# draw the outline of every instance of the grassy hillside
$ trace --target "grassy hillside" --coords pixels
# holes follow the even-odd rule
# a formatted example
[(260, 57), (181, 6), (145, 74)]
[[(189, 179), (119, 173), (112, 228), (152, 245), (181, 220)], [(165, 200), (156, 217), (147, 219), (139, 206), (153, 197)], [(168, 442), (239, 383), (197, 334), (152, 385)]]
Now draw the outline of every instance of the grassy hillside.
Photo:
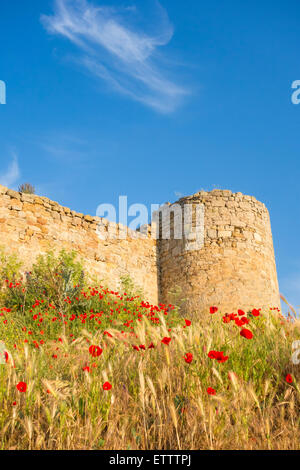
[(57, 257), (50, 253), (37, 261), (31, 272), (20, 278), (18, 260), (1, 253), (0, 338), (4, 342), (0, 372), (0, 445), (2, 449), (299, 449), (300, 366), (292, 363), (292, 342), (300, 338), (300, 321), (283, 318), (277, 310), (225, 313), (213, 308), (198, 317), (186, 318), (182, 312), (171, 305), (152, 306), (143, 301), (140, 293), (136, 294), (129, 280), (125, 278), (120, 292), (114, 292), (102, 285), (88, 285), (86, 274), (74, 254), (62, 253)]

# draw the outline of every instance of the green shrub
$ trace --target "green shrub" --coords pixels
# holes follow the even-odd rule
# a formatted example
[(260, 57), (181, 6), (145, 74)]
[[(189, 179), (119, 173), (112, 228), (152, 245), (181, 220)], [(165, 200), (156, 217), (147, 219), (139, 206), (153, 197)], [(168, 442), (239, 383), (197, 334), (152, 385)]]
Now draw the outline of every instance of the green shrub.
[(18, 260), (17, 254), (7, 254), (4, 248), (0, 246), (0, 282), (2, 286), (3, 281), (8, 280), (14, 282), (20, 275), (20, 271), (22, 264), (22, 262)]
[[(12, 289), (8, 287), (5, 291), (4, 296), (5, 305), (10, 308), (25, 311), (33, 305), (35, 301), (42, 298), (59, 309), (64, 310), (65, 304), (64, 300), (68, 297), (72, 300), (78, 295), (84, 283), (84, 271), (81, 263), (76, 260), (76, 252), (67, 253), (63, 250), (57, 255), (50, 251), (44, 255), (40, 255), (32, 267), (31, 271), (25, 273), (25, 281), (19, 286)], [(14, 258), (8, 260), (5, 272), (12, 272), (15, 260)]]

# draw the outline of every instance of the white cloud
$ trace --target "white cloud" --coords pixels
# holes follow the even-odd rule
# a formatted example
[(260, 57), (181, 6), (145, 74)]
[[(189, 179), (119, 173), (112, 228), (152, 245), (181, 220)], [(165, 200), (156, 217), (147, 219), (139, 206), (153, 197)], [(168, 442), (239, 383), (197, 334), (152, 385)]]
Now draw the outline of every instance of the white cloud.
[(35, 142), (41, 149), (49, 155), (57, 159), (64, 161), (77, 161), (85, 158), (89, 150), (88, 142), (79, 138), (78, 136), (64, 132), (59, 132), (51, 132), (46, 135), (42, 136), (39, 140)]
[(113, 89), (163, 113), (169, 113), (176, 109), (188, 91), (167, 77), (166, 72), (161, 72), (163, 60), (160, 56), (158, 48), (169, 43), (173, 35), (173, 29), (166, 12), (157, 1), (151, 5), (156, 8), (159, 13), (159, 25), (156, 34), (147, 34), (136, 26), (137, 9), (133, 7), (119, 9), (110, 7), (96, 6), (85, 0), (55, 0), (55, 12), (53, 16), (41, 15), (42, 22), (49, 33), (60, 35), (68, 39), (78, 47), (82, 54), (78, 62), (87, 69), (96, 77), (107, 82)]
[(6, 171), (2, 174), (0, 174), (0, 182), (3, 186), (10, 187), (15, 184), (20, 177), (20, 171), (17, 157), (15, 153), (13, 153), (12, 156), (12, 160)]

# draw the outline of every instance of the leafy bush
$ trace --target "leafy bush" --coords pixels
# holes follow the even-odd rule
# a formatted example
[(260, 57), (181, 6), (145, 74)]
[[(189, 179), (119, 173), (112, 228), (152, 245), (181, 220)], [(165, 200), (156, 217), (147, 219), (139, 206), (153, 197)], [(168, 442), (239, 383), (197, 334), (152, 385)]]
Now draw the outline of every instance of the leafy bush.
[[(8, 286), (4, 294), (4, 301), (6, 306), (12, 309), (25, 312), (38, 300), (42, 298), (48, 303), (52, 303), (57, 308), (63, 310), (65, 306), (64, 299), (69, 298), (72, 300), (77, 296), (84, 284), (84, 273), (82, 264), (76, 260), (76, 252), (66, 253), (63, 249), (57, 256), (51, 251), (44, 255), (39, 255), (30, 272), (26, 272), (24, 282), (18, 283)], [(13, 258), (8, 258), (6, 265), (5, 272), (12, 272), (14, 265), (17, 261)], [(9, 280), (13, 279), (8, 276)]]
[(3, 281), (7, 280), (14, 281), (20, 276), (20, 271), (22, 263), (18, 258), (16, 254), (7, 254), (4, 248), (0, 246), (0, 282), (2, 286)]

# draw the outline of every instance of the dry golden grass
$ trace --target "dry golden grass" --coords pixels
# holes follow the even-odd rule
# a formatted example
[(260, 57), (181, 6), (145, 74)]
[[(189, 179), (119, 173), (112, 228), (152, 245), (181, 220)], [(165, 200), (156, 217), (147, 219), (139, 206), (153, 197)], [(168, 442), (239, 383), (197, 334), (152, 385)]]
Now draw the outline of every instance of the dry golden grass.
[[(46, 338), (43, 348), (35, 349), (26, 345), (10, 351), (11, 356), (7, 365), (0, 365), (0, 444), (2, 449), (179, 449), (300, 449), (299, 414), (300, 393), (299, 386), (300, 366), (291, 363), (292, 342), (300, 336), (299, 320), (293, 323), (283, 322), (275, 312), (264, 312), (260, 317), (250, 322), (254, 337), (250, 340), (241, 337), (235, 325), (222, 323), (222, 314), (207, 315), (207, 319), (192, 322), (191, 326), (184, 328), (180, 324), (169, 333), (162, 317), (160, 326), (152, 326), (144, 319), (136, 329), (135, 344), (149, 344), (152, 340), (156, 348), (137, 351), (115, 330), (111, 329), (112, 338), (82, 330), (76, 341), (72, 342), (63, 336), (56, 359), (52, 357), (56, 349)], [(223, 365), (207, 357), (208, 350), (222, 348), (230, 357)], [(88, 351), (89, 344), (99, 345), (104, 349), (101, 356), (93, 359)], [(21, 381), (27, 382), (27, 391), (21, 394), (15, 386)], [(188, 352), (193, 353), (193, 360), (189, 365), (182, 357)], [(165, 335), (173, 337), (169, 346), (160, 342)], [(101, 386), (108, 380), (113, 388), (106, 392)], [(207, 394), (207, 387), (212, 387), (217, 391), (215, 396)], [(290, 385), (284, 379), (289, 372), (294, 379)], [(91, 372), (82, 371), (87, 363)]]

